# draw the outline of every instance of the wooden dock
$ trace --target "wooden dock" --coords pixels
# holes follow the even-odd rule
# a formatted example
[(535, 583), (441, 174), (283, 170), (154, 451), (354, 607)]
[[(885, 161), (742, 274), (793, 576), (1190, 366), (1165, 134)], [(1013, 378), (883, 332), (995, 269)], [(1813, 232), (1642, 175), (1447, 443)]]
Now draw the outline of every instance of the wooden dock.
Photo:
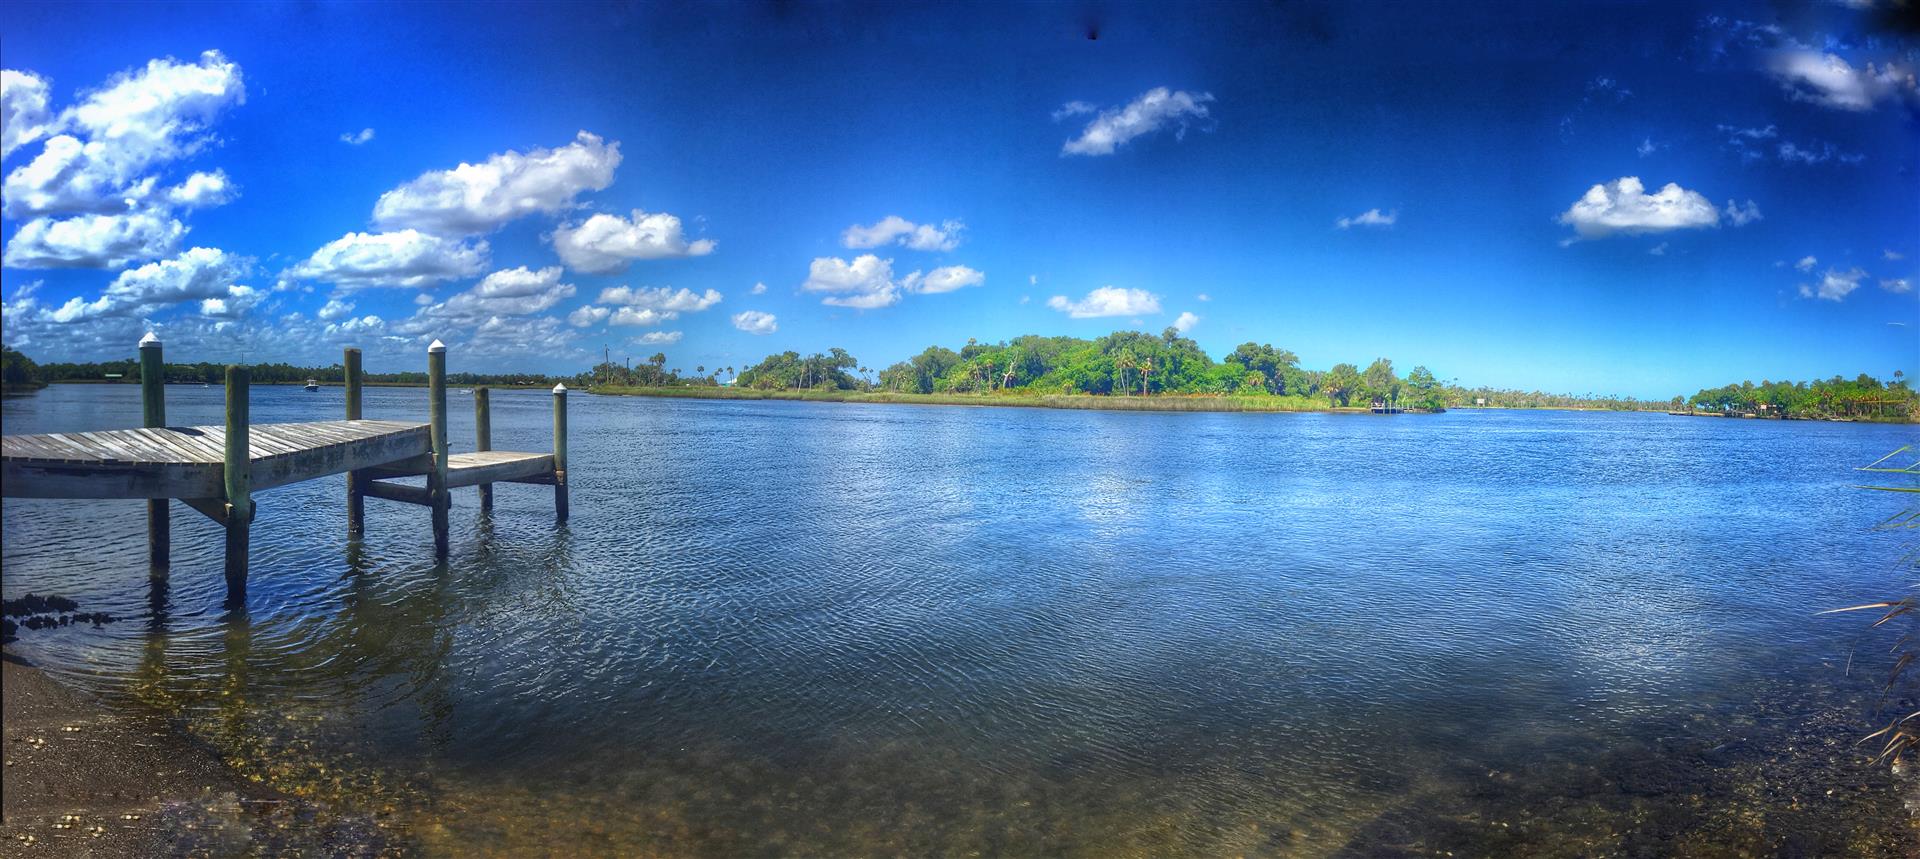
[[(447, 441), (445, 346), (436, 340), (429, 349), (429, 421), (425, 423), (363, 419), (361, 412), (362, 375), (359, 349), (346, 349), (346, 419), (251, 426), (248, 369), (230, 365), (226, 378), (227, 422), (221, 426), (166, 427), (161, 342), (151, 333), (140, 342), (144, 427), (132, 429), (0, 437), (0, 493), (7, 497), (70, 499), (144, 499), (148, 502), (149, 558), (152, 575), (165, 577), (170, 556), (170, 500), (178, 500), (226, 528), (226, 572), (229, 604), (244, 602), (254, 492), (345, 473), (349, 538), (357, 538), (363, 529), (366, 496), (430, 507), (437, 557), (447, 556), (451, 488), (479, 487), (482, 510), (492, 509), (492, 484), (511, 482), (554, 486), (557, 518), (564, 521), (568, 513), (566, 469), (566, 387), (554, 387), (554, 451), (547, 453), (492, 451), (488, 389), (475, 388), (477, 452), (450, 454)], [(427, 477), (425, 487), (392, 482), (394, 478)]]

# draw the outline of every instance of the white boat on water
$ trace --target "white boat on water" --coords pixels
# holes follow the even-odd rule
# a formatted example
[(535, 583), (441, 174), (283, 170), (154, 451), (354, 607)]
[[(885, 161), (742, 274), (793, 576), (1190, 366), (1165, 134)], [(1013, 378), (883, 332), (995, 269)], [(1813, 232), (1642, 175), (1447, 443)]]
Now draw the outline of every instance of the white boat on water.
[(317, 380), (313, 379), (308, 379), (305, 385), (305, 390), (311, 392), (319, 390), (320, 386)]

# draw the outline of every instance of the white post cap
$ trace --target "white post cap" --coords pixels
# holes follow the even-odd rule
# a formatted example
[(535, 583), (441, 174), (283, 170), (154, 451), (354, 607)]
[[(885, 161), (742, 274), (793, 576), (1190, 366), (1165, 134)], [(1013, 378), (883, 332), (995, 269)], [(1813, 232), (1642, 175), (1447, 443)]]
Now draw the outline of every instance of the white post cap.
[(565, 394), (568, 390), (563, 383), (556, 383), (552, 390), (552, 393), (557, 394)]
[(139, 346), (143, 348), (149, 346), (161, 346), (162, 342), (155, 332), (149, 331), (139, 342)]
[(445, 344), (437, 338), (428, 347), (428, 353), (444, 353), (447, 348)]

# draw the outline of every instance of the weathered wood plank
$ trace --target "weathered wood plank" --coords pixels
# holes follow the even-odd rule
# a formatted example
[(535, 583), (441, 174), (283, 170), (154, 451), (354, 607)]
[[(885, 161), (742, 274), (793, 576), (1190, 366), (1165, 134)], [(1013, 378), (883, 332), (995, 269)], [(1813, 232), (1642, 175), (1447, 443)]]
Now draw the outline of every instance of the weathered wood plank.
[(138, 499), (220, 496), (222, 489), (223, 465), (203, 463), (81, 463), (8, 459), (0, 460), (0, 489), (6, 497)]
[(365, 438), (349, 443), (309, 449), (290, 454), (255, 460), (253, 467), (253, 488), (257, 491), (302, 481), (376, 466), (421, 455), (429, 449), (428, 427), (416, 426), (411, 429)]
[[(225, 455), (225, 427), (182, 427), (121, 430), (6, 437), (0, 456), (6, 497), (78, 498), (221, 498)], [(430, 451), (430, 430), (426, 424), (391, 421), (335, 421), (310, 424), (263, 425), (251, 428), (248, 444), (254, 491), (419, 457)]]
[(223, 526), (227, 523), (228, 509), (226, 501), (222, 498), (181, 498), (180, 501), (191, 508), (200, 512), (218, 524)]
[(362, 494), (366, 496), (430, 507), (435, 505), (434, 494), (428, 488), (370, 480), (362, 488)]
[(539, 475), (551, 475), (554, 470), (553, 455), (546, 454), (502, 452), (494, 451), (483, 457), (474, 453), (456, 454), (449, 457), (448, 468), (448, 483), (450, 487), (474, 486), (487, 483), (519, 481)]

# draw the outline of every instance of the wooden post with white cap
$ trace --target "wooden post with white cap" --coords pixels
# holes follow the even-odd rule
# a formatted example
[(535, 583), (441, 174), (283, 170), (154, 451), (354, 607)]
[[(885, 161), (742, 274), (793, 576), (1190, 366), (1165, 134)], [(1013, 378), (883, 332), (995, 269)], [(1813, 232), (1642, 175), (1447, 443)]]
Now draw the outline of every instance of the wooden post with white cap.
[[(138, 350), (141, 371), (143, 427), (156, 428), (165, 427), (164, 376), (164, 364), (162, 354), (162, 341), (151, 330), (139, 341)], [(147, 517), (149, 537), (149, 569), (151, 578), (165, 578), (170, 564), (170, 501), (164, 497), (147, 500)]]
[(568, 517), (567, 458), (567, 389), (563, 383), (557, 383), (552, 390), (554, 398), (553, 411), (554, 445), (553, 443), (555, 501), (556, 513), (558, 521), (565, 521)]
[(448, 483), (449, 451), (446, 382), (446, 345), (436, 338), (429, 347), (428, 355), (430, 438), (433, 465), (427, 476), (431, 505), (436, 559), (445, 559), (449, 550), (449, 533), (450, 493)]

